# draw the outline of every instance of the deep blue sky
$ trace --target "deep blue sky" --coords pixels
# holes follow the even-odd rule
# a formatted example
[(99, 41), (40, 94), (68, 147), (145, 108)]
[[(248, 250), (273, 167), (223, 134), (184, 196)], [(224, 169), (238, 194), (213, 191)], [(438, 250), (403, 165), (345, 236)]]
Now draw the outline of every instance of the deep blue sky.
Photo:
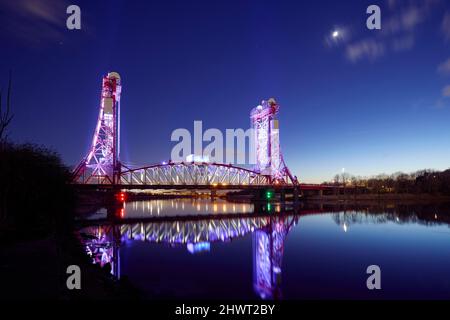
[[(249, 110), (265, 98), (275, 97), (281, 106), (280, 119), (282, 149), (288, 166), (302, 181), (313, 182), (329, 180), (344, 167), (347, 172), (357, 175), (370, 175), (401, 170), (407, 172), (425, 168), (444, 169), (450, 167), (450, 20), (450, 2), (445, 0), (335, 1), (204, 1), (196, 0), (170, 1), (38, 1), (8, 0), (0, 3), (0, 85), (5, 88), (9, 69), (13, 70), (13, 105), (15, 116), (10, 132), (13, 140), (19, 142), (29, 141), (50, 146), (59, 152), (68, 165), (76, 164), (87, 152), (97, 118), (101, 77), (109, 71), (119, 71), (123, 82), (122, 105), (122, 155), (125, 161), (137, 164), (148, 164), (168, 159), (175, 143), (170, 141), (171, 132), (177, 128), (193, 129), (193, 120), (203, 120), (205, 128), (249, 128)], [(79, 4), (82, 14), (82, 30), (70, 31), (65, 28), (66, 8), (69, 4)], [(366, 28), (366, 7), (377, 3), (382, 9), (382, 31), (371, 31)], [(330, 37), (334, 29), (340, 31), (337, 39)]]

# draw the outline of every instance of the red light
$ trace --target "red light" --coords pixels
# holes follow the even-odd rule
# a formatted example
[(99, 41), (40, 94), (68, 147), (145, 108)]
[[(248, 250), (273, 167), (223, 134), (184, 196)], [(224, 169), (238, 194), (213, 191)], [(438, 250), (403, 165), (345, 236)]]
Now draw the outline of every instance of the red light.
[(120, 211), (120, 217), (123, 218), (124, 216), (124, 208), (121, 208)]
[(126, 194), (122, 192), (116, 195), (116, 196), (119, 201), (124, 202), (125, 202), (126, 198)]

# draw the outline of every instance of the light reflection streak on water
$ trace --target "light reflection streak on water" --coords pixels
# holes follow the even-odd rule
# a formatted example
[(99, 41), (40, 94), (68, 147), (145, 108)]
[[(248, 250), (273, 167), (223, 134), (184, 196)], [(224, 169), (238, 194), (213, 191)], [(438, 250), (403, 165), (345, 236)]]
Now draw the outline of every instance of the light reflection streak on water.
[(281, 266), (285, 238), (289, 232), (298, 223), (298, 218), (294, 216), (281, 216), (275, 217), (259, 216), (244, 218), (228, 218), (217, 220), (158, 222), (108, 225), (84, 228), (82, 231), (92, 236), (85, 242), (87, 253), (91, 256), (93, 263), (100, 264), (103, 268), (106, 264), (111, 266), (111, 274), (120, 279), (120, 249), (121, 244), (136, 240), (177, 245), (185, 245), (190, 253), (194, 254), (210, 250), (211, 243), (229, 241), (234, 238), (242, 237), (249, 233), (253, 233), (253, 286), (256, 293), (263, 298), (281, 298)]
[[(225, 242), (226, 247), (232, 238), (243, 237), (250, 232), (253, 239), (252, 254), (247, 249), (242, 251), (253, 255), (253, 282), (255, 290), (261, 298), (280, 296), (279, 285), (293, 280), (282, 281), (281, 260), (285, 254), (289, 259), (289, 253), (283, 253), (283, 241), (290, 229), (278, 224), (275, 218), (288, 217), (284, 208), (275, 203), (272, 212), (281, 210), (281, 214), (267, 215), (233, 216), (234, 209), (245, 209), (250, 205), (229, 203), (225, 207), (230, 210), (227, 220), (219, 214), (200, 220), (193, 219), (189, 222), (176, 219), (163, 219), (167, 222), (148, 222), (139, 220), (119, 221), (114, 232), (106, 225), (88, 233), (96, 236), (87, 240), (91, 242), (87, 249), (95, 262), (103, 265), (112, 262), (113, 270), (120, 265), (120, 253), (117, 246), (127, 246), (137, 241), (159, 243), (168, 249), (167, 255), (178, 254), (173, 248), (182, 246), (192, 254), (218, 254), (215, 242)], [(435, 259), (448, 265), (449, 259), (443, 260), (447, 238), (442, 241), (443, 235), (434, 235), (450, 225), (450, 214), (441, 209), (414, 211), (410, 208), (406, 211), (387, 208), (374, 210), (369, 208), (346, 210), (339, 207), (333, 211), (328, 208), (319, 207), (301, 209), (295, 213), (299, 223), (302, 227), (290, 232), (289, 238), (298, 241), (300, 233), (309, 246), (315, 245), (320, 250), (327, 252), (329, 246), (348, 244), (350, 240), (359, 242), (366, 240), (366, 244), (378, 246), (384, 250), (377, 250), (380, 261), (392, 261), (394, 252), (400, 256), (400, 262), (412, 256), (416, 262), (417, 255)], [(156, 206), (161, 209), (161, 215), (170, 215), (181, 201), (186, 204), (186, 216), (190, 213), (200, 215), (215, 207), (217, 212), (224, 210), (224, 203), (220, 201), (211, 202), (207, 200), (164, 200), (151, 202), (150, 207)], [(348, 263), (353, 263), (350, 258), (358, 254), (363, 246), (348, 246), (351, 252), (346, 254)], [(385, 230), (390, 230), (390, 235), (396, 239), (396, 246), (392, 247), (389, 240), (384, 246)], [(295, 268), (297, 261), (308, 261), (307, 256), (302, 259), (292, 259), (298, 253), (291, 250), (291, 268)], [(425, 263), (416, 268), (419, 275), (423, 273), (423, 269), (434, 270)], [(133, 213), (136, 203), (127, 203), (126, 207), (129, 215)], [(417, 229), (421, 236), (427, 235), (427, 239), (421, 238), (422, 245), (417, 246)], [(152, 245), (145, 249), (150, 251), (156, 246)], [(111, 251), (115, 244), (117, 249)], [(401, 244), (402, 251), (397, 250)], [(200, 204), (200, 212), (196, 211)], [(140, 215), (142, 213), (138, 204)], [(148, 203), (144, 206), (148, 209)]]
[[(180, 211), (186, 214), (206, 214), (239, 213), (250, 213), (254, 211), (254, 206), (248, 203), (236, 204), (226, 203), (226, 201), (219, 199), (213, 201), (209, 199), (192, 199), (188, 201), (185, 199), (172, 199), (170, 200), (157, 200), (135, 201), (125, 203), (124, 206), (123, 218), (133, 218), (159, 216), (168, 216), (179, 215)], [(276, 212), (280, 212), (280, 207), (276, 206)]]

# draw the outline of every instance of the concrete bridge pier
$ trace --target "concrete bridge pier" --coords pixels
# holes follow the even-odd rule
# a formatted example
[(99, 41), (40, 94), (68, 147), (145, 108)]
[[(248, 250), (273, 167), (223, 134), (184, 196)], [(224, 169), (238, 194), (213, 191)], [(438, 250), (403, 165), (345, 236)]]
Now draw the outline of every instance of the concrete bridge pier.
[(214, 200), (217, 196), (217, 190), (215, 189), (211, 189), (210, 193), (210, 197), (211, 201), (215, 201)]

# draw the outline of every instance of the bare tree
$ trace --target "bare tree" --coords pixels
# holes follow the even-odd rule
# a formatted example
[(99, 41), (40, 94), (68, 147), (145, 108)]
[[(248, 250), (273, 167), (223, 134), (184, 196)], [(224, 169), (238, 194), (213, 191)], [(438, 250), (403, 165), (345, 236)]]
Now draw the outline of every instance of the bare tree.
[(334, 183), (339, 184), (340, 180), (340, 175), (338, 174), (337, 173), (334, 177)]
[(2, 91), (0, 89), (0, 143), (1, 143), (7, 140), (7, 128), (11, 122), (13, 118), (13, 114), (11, 112), (11, 108), (10, 104), (11, 98), (11, 71), (9, 74), (8, 89), (7, 88), (6, 102), (6, 107), (4, 108), (2, 103), (3, 99), (2, 95)]

